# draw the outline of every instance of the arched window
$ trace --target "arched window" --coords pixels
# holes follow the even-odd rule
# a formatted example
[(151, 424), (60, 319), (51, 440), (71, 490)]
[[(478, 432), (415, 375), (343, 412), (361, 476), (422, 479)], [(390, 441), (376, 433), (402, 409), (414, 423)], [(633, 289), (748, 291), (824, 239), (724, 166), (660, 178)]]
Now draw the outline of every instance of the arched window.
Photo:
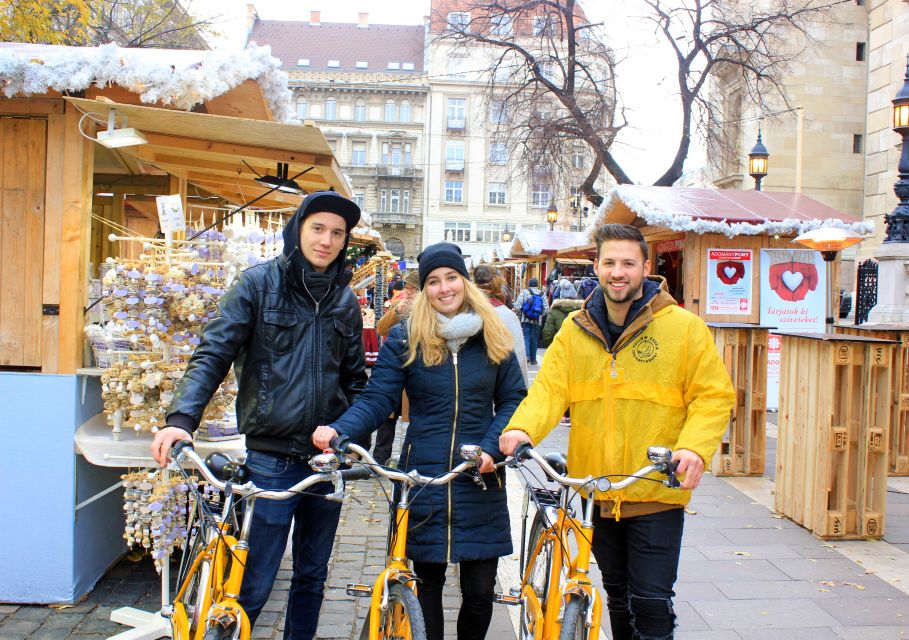
[(405, 100), (401, 102), (400, 111), (400, 122), (405, 123), (411, 122), (412, 118), (412, 110), (410, 102)]
[(358, 122), (362, 122), (366, 120), (367, 108), (365, 100), (361, 99), (357, 99), (355, 103), (354, 114), (354, 120)]
[(385, 105), (385, 118), (384, 118), (386, 122), (397, 122), (397, 111), (395, 102), (392, 100), (388, 100)]
[(325, 103), (325, 109), (324, 120), (337, 120), (337, 101), (334, 99), (327, 99)]
[(392, 255), (398, 258), (403, 258), (404, 256), (405, 247), (403, 241), (398, 238), (387, 238), (385, 242), (386, 248)]
[(301, 120), (308, 118), (308, 101), (304, 98), (299, 98), (296, 103), (297, 117)]

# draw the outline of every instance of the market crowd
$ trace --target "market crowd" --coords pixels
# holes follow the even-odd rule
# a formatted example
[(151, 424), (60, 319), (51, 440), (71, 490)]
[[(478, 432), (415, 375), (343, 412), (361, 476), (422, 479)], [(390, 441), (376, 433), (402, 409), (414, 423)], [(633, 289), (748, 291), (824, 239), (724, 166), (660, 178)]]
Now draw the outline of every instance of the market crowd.
[[(735, 394), (705, 322), (677, 305), (661, 277), (652, 275), (647, 243), (637, 228), (607, 223), (595, 231), (597, 257), (588, 278), (552, 277), (544, 286), (534, 277), (519, 291), (512, 291), (495, 267), (483, 264), (470, 271), (458, 245), (443, 242), (424, 247), (415, 270), (358, 299), (345, 263), (350, 232), (361, 216), (357, 204), (332, 191), (309, 194), (285, 226), (283, 255), (243, 271), (221, 302), (189, 364), (151, 451), (161, 465), (176, 441), (191, 439), (206, 406), (232, 365), (238, 381), (236, 411), (239, 429), (246, 437), (248, 477), (261, 489), (285, 489), (314, 473), (307, 462), (340, 434), (366, 443), (376, 431), (375, 458), (389, 461), (398, 425), (406, 425), (397, 467), (434, 477), (451, 469), (460, 444), (479, 444), (483, 452), (478, 464), (484, 487), (467, 477), (421, 491), (412, 501), (407, 554), (420, 581), (419, 598), (430, 640), (443, 638), (442, 592), (448, 564), (459, 564), (462, 601), (457, 621), (458, 639), (485, 638), (490, 624), (498, 560), (512, 553), (504, 469), (495, 467), (522, 442), (539, 443), (559, 423), (569, 424), (568, 465), (572, 476), (629, 474), (648, 463), (647, 447), (658, 444), (672, 448), (682, 488), (672, 490), (655, 482), (597, 494), (592, 551), (602, 573), (613, 639), (672, 638), (675, 621), (672, 605), (686, 506), (726, 427)], [(332, 490), (323, 483), (311, 492), (285, 501), (259, 501), (254, 512), (240, 602), (254, 625), (270, 593), (289, 537), (293, 540), (293, 569), (284, 632), (285, 639), (308, 640), (315, 635), (341, 505), (317, 495)], [(388, 302), (379, 320), (367, 312), (375, 295)], [(528, 387), (528, 365), (540, 365), (534, 383)]]

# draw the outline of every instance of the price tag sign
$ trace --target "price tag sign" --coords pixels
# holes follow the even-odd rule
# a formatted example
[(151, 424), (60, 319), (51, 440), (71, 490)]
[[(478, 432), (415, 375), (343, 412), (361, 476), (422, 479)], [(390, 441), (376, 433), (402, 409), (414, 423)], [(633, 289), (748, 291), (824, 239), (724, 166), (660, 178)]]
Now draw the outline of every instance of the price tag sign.
[(181, 231), (185, 229), (185, 218), (180, 194), (161, 196), (156, 197), (156, 201), (161, 231), (165, 233), (171, 233)]

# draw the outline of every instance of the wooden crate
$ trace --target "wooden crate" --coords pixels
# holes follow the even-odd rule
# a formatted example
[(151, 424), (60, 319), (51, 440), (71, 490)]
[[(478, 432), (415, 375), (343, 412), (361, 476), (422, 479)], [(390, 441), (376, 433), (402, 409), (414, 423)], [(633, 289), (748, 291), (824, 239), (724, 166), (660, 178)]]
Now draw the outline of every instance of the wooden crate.
[(768, 328), (750, 324), (708, 323), (715, 340), (716, 346), (726, 366), (736, 392), (736, 403), (731, 414), (727, 429), (711, 463), (711, 472), (717, 476), (760, 476), (764, 474), (766, 446), (766, 397)]
[(829, 333), (825, 334), (783, 334), (780, 392), (779, 430), (775, 499), (775, 509), (825, 539), (879, 538), (883, 537), (887, 482), (887, 450), (891, 419), (892, 378), (890, 370), (896, 343), (870, 338)]

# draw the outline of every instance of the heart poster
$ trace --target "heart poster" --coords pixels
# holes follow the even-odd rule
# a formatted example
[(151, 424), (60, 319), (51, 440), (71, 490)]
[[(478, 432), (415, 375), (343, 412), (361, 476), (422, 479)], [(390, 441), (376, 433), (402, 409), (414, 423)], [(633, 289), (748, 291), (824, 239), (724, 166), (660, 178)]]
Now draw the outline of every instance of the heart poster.
[(753, 251), (749, 249), (707, 249), (707, 314), (750, 315), (752, 311), (753, 263)]
[[(826, 269), (820, 252), (804, 249), (795, 250), (785, 249), (761, 249), (761, 278), (760, 321), (761, 325), (777, 327), (781, 332), (820, 333), (825, 332), (826, 300)], [(778, 408), (780, 365), (779, 339), (771, 333), (768, 354), (767, 408), (772, 410)]]

